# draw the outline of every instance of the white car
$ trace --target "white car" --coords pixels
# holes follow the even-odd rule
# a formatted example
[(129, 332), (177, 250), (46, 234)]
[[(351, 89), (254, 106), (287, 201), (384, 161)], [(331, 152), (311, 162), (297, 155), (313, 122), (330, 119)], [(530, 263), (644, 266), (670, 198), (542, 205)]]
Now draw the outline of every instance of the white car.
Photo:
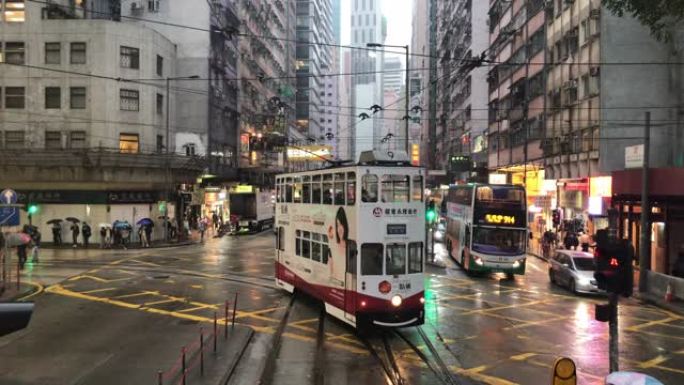
[(549, 260), (549, 276), (551, 283), (566, 287), (573, 293), (604, 293), (604, 291), (599, 289), (594, 274), (596, 268), (593, 255), (587, 252), (568, 250), (556, 250)]

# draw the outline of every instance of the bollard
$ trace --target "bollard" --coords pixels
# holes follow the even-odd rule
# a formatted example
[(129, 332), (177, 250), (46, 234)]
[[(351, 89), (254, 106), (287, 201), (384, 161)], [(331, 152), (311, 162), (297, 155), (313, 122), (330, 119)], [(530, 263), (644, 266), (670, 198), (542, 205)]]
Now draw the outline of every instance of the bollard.
[(216, 353), (217, 351), (217, 314), (218, 313), (214, 312), (214, 324), (213, 343), (213, 352)]
[(204, 370), (204, 347), (203, 332), (203, 328), (200, 328), (200, 372), (201, 376), (203, 376)]
[(228, 315), (229, 303), (227, 300), (225, 303), (225, 309), (224, 328), (224, 339), (227, 339), (228, 319)]
[(163, 375), (162, 371), (158, 371), (157, 375), (158, 379), (158, 385), (163, 385)]
[(235, 323), (236, 311), (238, 296), (238, 292), (235, 293), (233, 308), (232, 320), (232, 324), (231, 328), (234, 328)]
[(182, 379), (182, 385), (185, 385), (186, 383), (186, 371), (187, 373), (186, 366), (186, 349), (185, 345), (182, 349), (182, 374), (183, 372)]

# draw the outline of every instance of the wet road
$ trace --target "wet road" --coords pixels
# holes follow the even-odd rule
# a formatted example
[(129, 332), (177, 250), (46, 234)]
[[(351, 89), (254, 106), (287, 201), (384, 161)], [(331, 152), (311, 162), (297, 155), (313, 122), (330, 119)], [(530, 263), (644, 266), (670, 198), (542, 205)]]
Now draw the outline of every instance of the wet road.
[[(600, 384), (607, 371), (607, 324), (594, 321), (594, 305), (604, 299), (573, 295), (549, 284), (545, 263), (531, 256), (526, 276), (508, 280), (499, 275), (468, 277), (452, 261), (446, 260), (447, 268), (430, 267), (426, 276), (426, 324), (419, 328), (402, 329), (400, 333), (375, 331), (361, 336), (331, 317), (321, 317), (320, 305), (304, 296), (295, 299), (273, 288), (273, 236), (268, 231), (259, 235), (213, 239), (203, 245), (180, 248), (137, 251), (46, 252), (41, 263), (30, 267), (24, 277), (46, 286), (45, 292), (34, 297), (38, 309), (29, 330), (0, 339), (0, 384), (90, 383), (105, 373), (119, 373), (133, 360), (140, 366), (151, 352), (140, 348), (127, 360), (112, 358), (112, 346), (147, 346), (154, 343), (156, 349), (177, 351), (178, 345), (201, 325), (212, 325), (215, 313), (220, 320), (225, 317), (225, 301), (230, 301), (228, 318), (257, 332), (231, 380), (231, 384), (252, 384), (259, 379), (275, 384), (366, 384), (389, 383), (390, 379), (408, 384), (475, 383), (504, 384), (547, 384), (554, 359), (566, 355), (577, 361), (580, 384)], [(620, 367), (651, 373), (666, 384), (684, 383), (684, 317), (629, 299), (620, 304)], [(273, 350), (273, 339), (281, 330), (280, 349)], [(22, 368), (39, 365), (44, 371), (27, 371)], [(231, 309), (237, 294), (237, 312)]]

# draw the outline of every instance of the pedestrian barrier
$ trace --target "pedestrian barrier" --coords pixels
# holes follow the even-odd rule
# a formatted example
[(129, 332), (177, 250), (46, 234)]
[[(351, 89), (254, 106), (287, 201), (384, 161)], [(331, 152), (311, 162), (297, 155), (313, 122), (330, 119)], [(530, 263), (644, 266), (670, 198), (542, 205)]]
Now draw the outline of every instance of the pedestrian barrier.
[(206, 334), (204, 327), (200, 327), (199, 334), (199, 338), (187, 345), (182, 346), (181, 351), (178, 357), (171, 367), (167, 371), (157, 371), (157, 385), (169, 384), (180, 385), (187, 385), (188, 378), (194, 369), (199, 369), (200, 376), (204, 376), (205, 358), (205, 351), (211, 348), (214, 355), (216, 355), (217, 351), (219, 332), (219, 323), (223, 323), (224, 327), (224, 340), (228, 340), (228, 325), (230, 321), (234, 328), (237, 303), (238, 293), (236, 292), (234, 298), (232, 320), (229, 317), (230, 305), (229, 301), (225, 301), (223, 308), (225, 317), (221, 320), (218, 319), (218, 312), (214, 312), (212, 333)]

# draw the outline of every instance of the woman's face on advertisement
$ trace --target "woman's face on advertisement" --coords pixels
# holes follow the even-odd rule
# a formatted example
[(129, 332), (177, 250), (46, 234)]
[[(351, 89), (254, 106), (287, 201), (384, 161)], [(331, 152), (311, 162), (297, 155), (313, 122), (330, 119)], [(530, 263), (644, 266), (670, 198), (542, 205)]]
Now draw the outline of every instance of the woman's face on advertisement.
[(345, 239), (344, 234), (345, 230), (342, 224), (339, 220), (336, 220), (336, 228), (338, 237), (340, 240), (344, 240)]

